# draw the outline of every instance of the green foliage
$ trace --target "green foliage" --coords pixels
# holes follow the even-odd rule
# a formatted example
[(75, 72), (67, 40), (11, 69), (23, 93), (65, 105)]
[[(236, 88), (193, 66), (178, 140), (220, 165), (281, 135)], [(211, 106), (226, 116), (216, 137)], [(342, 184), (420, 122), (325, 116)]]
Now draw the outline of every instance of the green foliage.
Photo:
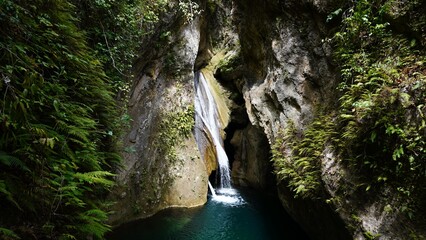
[(178, 4), (180, 12), (182, 13), (184, 17), (186, 22), (189, 23), (193, 21), (195, 17), (201, 14), (201, 11), (199, 5), (191, 0), (179, 0), (179, 2)]
[(331, 21), (342, 13), (343, 9), (342, 11), (342, 8), (338, 8), (338, 9), (334, 11), (327, 16), (326, 22), (330, 22)]
[(161, 117), (161, 121), (154, 145), (159, 149), (160, 153), (168, 159), (172, 161), (176, 160), (175, 146), (183, 142), (182, 140), (188, 138), (192, 132), (195, 123), (194, 116), (195, 111), (194, 106), (190, 106), (180, 111), (169, 112), (164, 116)]
[(220, 60), (217, 67), (222, 74), (232, 74), (242, 63), (242, 57), (240, 53), (239, 52), (229, 58), (224, 58)]
[[(278, 177), (287, 181), (296, 196), (313, 198), (318, 195), (318, 188), (320, 180), (318, 162), (325, 149), (326, 144), (330, 145), (347, 166), (358, 175), (366, 191), (377, 191), (386, 185), (396, 190), (401, 196), (401, 205), (394, 208), (413, 218), (416, 211), (423, 210), (426, 200), (424, 192), (426, 188), (426, 108), (425, 104), (426, 94), (426, 56), (424, 46), (419, 45), (416, 39), (392, 31), (392, 25), (384, 20), (393, 9), (404, 9), (405, 13), (416, 12), (416, 4), (399, 2), (399, 8), (390, 8), (394, 1), (370, 1), (363, 0), (354, 2), (348, 9), (339, 9), (329, 15), (329, 21), (342, 13), (342, 24), (340, 30), (336, 32), (331, 40), (337, 62), (341, 70), (342, 80), (338, 87), (341, 95), (338, 108), (331, 119), (330, 114), (320, 114), (302, 133), (290, 126), (276, 140), (272, 150), (274, 163)], [(425, 29), (425, 22), (419, 17), (419, 22), (413, 23), (421, 29)]]
[(132, 64), (140, 47), (141, 37), (145, 30), (141, 25), (144, 21), (143, 11), (144, 7), (142, 0), (138, 1), (126, 1), (104, 0), (89, 1), (81, 0), (72, 0), (79, 11), (76, 12), (79, 20), (79, 28), (85, 31), (88, 39), (88, 43), (95, 51), (96, 56), (104, 66), (103, 71), (110, 77), (114, 92), (124, 98), (130, 89), (131, 71)]
[(320, 163), (323, 156), (326, 145), (334, 134), (333, 130), (333, 125), (330, 117), (324, 117), (312, 123), (303, 133), (298, 131), (292, 122), (289, 122), (288, 126), (275, 141), (272, 147), (272, 158), (278, 179), (287, 181), (290, 188), (294, 193), (295, 197), (316, 199), (321, 197), (321, 180)]
[(375, 234), (368, 231), (364, 231), (363, 234), (366, 239), (370, 240), (379, 239), (381, 235), (379, 234)]
[(132, 64), (144, 37), (154, 30), (161, 15), (168, 11), (169, 0), (138, 0), (132, 1), (102, 0), (87, 1), (83, 0), (13, 1), (0, 1), (0, 183), (0, 211), (2, 215), (0, 222), (0, 238), (39, 236), (48, 239), (81, 239), (89, 237), (100, 238), (110, 228), (103, 223), (107, 218), (104, 205), (101, 201), (113, 183), (110, 171), (118, 165), (119, 159), (115, 149), (119, 131), (119, 123), (128, 124), (130, 119), (125, 114), (119, 120), (114, 96), (123, 99), (129, 90)]
[(112, 92), (108, 86), (109, 82), (98, 59), (93, 57), (93, 52), (87, 45), (83, 34), (76, 25), (74, 6), (68, 0), (44, 1), (17, 1), (5, 0), (0, 2), (0, 181), (0, 211), (2, 216), (0, 220), (0, 238), (14, 238), (18, 236), (25, 240), (34, 236), (46, 239), (83, 239), (90, 235), (100, 239), (109, 228), (104, 222), (107, 218), (101, 199), (113, 182), (110, 171), (119, 161), (115, 148), (118, 130), (115, 124), (118, 118)]
[(14, 232), (9, 229), (3, 228), (0, 227), (0, 236), (2, 236), (6, 239), (20, 239)]
[(78, 24), (79, 28), (85, 31), (88, 41), (88, 45), (94, 49), (94, 53), (102, 64), (104, 71), (111, 81), (112, 89), (119, 99), (125, 102), (130, 89), (131, 81), (133, 77), (132, 72), (133, 64), (141, 49), (141, 45), (145, 37), (149, 36), (157, 30), (161, 16), (170, 11), (169, 0), (133, 0), (129, 1), (105, 0), (97, 0), (93, 1), (81, 0), (72, 0), (78, 10), (76, 13), (79, 20)]
[(346, 11), (351, 13), (344, 18), (344, 26), (343, 30), (335, 34), (336, 56), (341, 63), (343, 80), (339, 87), (342, 93), (339, 119), (339, 147), (349, 164), (362, 171), (370, 180), (372, 184), (389, 182), (397, 187), (404, 196), (410, 199), (417, 189), (424, 189), (424, 182), (426, 175), (426, 165), (424, 161), (426, 154), (425, 104), (426, 92), (426, 60), (423, 49), (416, 48), (415, 40), (411, 40), (404, 36), (393, 33), (389, 28), (390, 24), (384, 21), (383, 13), (388, 11), (387, 4), (379, 1), (358, 1), (356, 5)]

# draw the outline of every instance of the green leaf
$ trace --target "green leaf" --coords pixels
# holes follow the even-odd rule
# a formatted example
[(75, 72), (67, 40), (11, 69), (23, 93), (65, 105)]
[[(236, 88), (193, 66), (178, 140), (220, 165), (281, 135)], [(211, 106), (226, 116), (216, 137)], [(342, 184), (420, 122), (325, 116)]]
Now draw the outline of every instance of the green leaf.
[(59, 107), (59, 103), (57, 99), (56, 98), (53, 102), (53, 104), (55, 111), (59, 113), (60, 111)]
[(21, 239), (18, 235), (11, 230), (6, 228), (0, 227), (0, 236), (2, 235), (7, 237), (11, 239)]
[(6, 153), (7, 152), (0, 151), (0, 163), (9, 167), (15, 167), (21, 169), (25, 171), (30, 171), (28, 167), (19, 159)]
[(370, 140), (373, 144), (374, 143), (376, 139), (377, 135), (378, 134), (374, 131), (371, 133)]
[(409, 94), (402, 92), (400, 94), (400, 98), (401, 104), (402, 104), (404, 108), (407, 108), (411, 105), (413, 105), (413, 103), (414, 102), (410, 101), (411, 96)]
[(341, 14), (343, 12), (342, 8), (340, 8), (336, 10), (329, 14), (326, 19), (326, 22), (330, 22), (332, 20), (337, 16)]
[(394, 151), (392, 155), (393, 160), (397, 160), (397, 159), (401, 158), (401, 157), (404, 153), (403, 145), (399, 145)]
[(111, 173), (106, 171), (92, 171), (94, 172), (81, 173), (77, 173), (74, 175), (76, 179), (78, 179), (81, 181), (86, 182), (90, 184), (99, 184), (104, 185), (108, 187), (112, 186), (114, 183), (114, 182), (105, 178), (106, 177), (111, 177), (115, 175)]
[(1, 193), (5, 195), (7, 200), (13, 204), (20, 210), (22, 210), (22, 209), (19, 205), (15, 200), (13, 197), (13, 195), (8, 191), (6, 183), (4, 180), (0, 180), (0, 193)]

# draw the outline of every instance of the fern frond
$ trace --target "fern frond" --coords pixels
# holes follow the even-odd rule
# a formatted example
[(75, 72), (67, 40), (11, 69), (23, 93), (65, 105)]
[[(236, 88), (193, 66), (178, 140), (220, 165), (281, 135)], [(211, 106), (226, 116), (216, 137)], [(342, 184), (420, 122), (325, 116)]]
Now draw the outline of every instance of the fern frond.
[(84, 224), (79, 226), (79, 228), (83, 233), (87, 233), (87, 235), (93, 235), (98, 238), (103, 238), (104, 234), (109, 231), (110, 231), (110, 226), (102, 222), (107, 219), (107, 213), (99, 209), (92, 209), (87, 211), (80, 214), (78, 218), (83, 222), (84, 222)]
[(68, 134), (69, 134), (78, 138), (85, 142), (90, 142), (89, 138), (88, 138), (90, 133), (86, 130), (79, 127), (73, 126), (74, 125), (69, 125), (67, 131), (68, 129)]
[(0, 151), (0, 163), (9, 167), (13, 167), (21, 169), (25, 171), (30, 171), (28, 167), (19, 159), (6, 153), (7, 152)]
[(20, 206), (13, 197), (12, 193), (7, 189), (7, 186), (4, 180), (0, 180), (0, 195), (1, 197), (1, 193), (5, 195), (6, 199), (13, 204), (19, 209), (22, 210), (22, 208)]
[(100, 184), (109, 187), (115, 184), (114, 183), (114, 182), (105, 178), (106, 177), (111, 177), (115, 175), (111, 173), (106, 171), (92, 171), (94, 172), (81, 173), (77, 173), (73, 176), (81, 181), (86, 182), (90, 184)]
[(16, 233), (11, 230), (6, 228), (0, 227), (0, 237), (6, 237), (10, 239), (21, 239)]
[(64, 234), (62, 234), (59, 239), (60, 240), (77, 240), (77, 239), (74, 235), (66, 233)]

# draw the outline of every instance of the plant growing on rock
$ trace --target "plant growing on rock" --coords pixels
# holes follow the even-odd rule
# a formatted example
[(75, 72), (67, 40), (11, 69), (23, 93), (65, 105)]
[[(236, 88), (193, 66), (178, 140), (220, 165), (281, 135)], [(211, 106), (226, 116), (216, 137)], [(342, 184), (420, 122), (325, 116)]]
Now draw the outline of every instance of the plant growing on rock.
[(194, 106), (190, 106), (180, 111), (169, 112), (161, 117), (161, 121), (159, 125), (158, 133), (155, 139), (154, 145), (158, 148), (160, 153), (168, 160), (177, 161), (176, 157), (175, 148), (178, 144), (182, 143), (182, 139), (188, 138), (192, 132), (195, 123), (194, 116), (195, 113)]
[(426, 165), (424, 161), (426, 154), (425, 104), (426, 76), (426, 60), (424, 53), (425, 49), (416, 44), (416, 40), (393, 32), (389, 23), (385, 21), (385, 14), (393, 10), (389, 7), (390, 1), (383, 3), (375, 1), (360, 1), (346, 12), (351, 13), (343, 19), (343, 30), (335, 34), (334, 39), (336, 50), (336, 56), (342, 63), (341, 68), (343, 80), (339, 86), (342, 94), (338, 119), (339, 143), (338, 147), (348, 164), (361, 171), (372, 184), (391, 184), (409, 201), (418, 202), (421, 194), (417, 189), (425, 189), (424, 181), (426, 176)]
[(179, 0), (178, 5), (180, 11), (183, 15), (185, 19), (186, 22), (189, 23), (193, 21), (195, 17), (196, 17), (201, 14), (201, 11), (199, 5), (191, 0)]
[[(425, 102), (426, 96), (426, 67), (425, 48), (418, 39), (396, 32), (391, 23), (386, 21), (395, 9), (405, 9), (406, 15), (419, 10), (413, 6), (426, 8), (424, 5), (407, 3), (406, 7), (393, 7), (395, 1), (369, 1), (364, 0), (355, 2), (349, 8), (334, 13), (343, 15), (340, 30), (336, 32), (331, 40), (334, 47), (334, 52), (341, 71), (342, 80), (338, 86), (341, 96), (338, 103), (338, 109), (333, 111), (333, 119), (327, 111), (317, 117), (304, 131), (298, 132), (290, 127), (277, 139), (273, 147), (273, 158), (279, 180), (285, 179), (296, 196), (312, 197), (317, 185), (313, 179), (319, 182), (317, 162), (327, 143), (331, 145), (344, 164), (354, 172), (358, 173), (365, 191), (378, 191), (385, 186), (390, 187), (400, 194), (400, 204), (398, 211), (407, 213), (408, 218), (415, 217), (415, 212), (424, 211), (426, 182), (426, 110)], [(420, 29), (425, 29), (425, 20), (417, 17), (414, 24)]]
[(279, 180), (286, 180), (290, 188), (294, 193), (296, 197), (315, 199), (319, 199), (323, 197), (321, 187), (321, 171), (320, 166), (326, 145), (330, 144), (330, 140), (335, 134), (332, 122), (330, 117), (322, 117), (315, 121), (304, 131), (296, 129), (293, 122), (289, 122), (287, 128), (276, 139), (272, 147), (272, 161), (274, 162), (275, 172)]

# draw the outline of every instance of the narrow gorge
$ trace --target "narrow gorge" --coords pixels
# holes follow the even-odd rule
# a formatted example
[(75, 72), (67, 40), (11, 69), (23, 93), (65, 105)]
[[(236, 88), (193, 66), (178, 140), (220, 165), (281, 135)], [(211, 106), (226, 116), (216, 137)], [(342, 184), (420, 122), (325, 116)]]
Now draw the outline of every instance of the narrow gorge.
[[(20, 1), (5, 0), (0, 2), (0, 128), (0, 239), (111, 239), (134, 238), (125, 232), (143, 225), (141, 232), (153, 229), (162, 235), (139, 235), (149, 239), (171, 238), (161, 226), (180, 231), (177, 239), (292, 239), (294, 233), (301, 239), (426, 239), (426, 16), (426, 1), (422, 0), (147, 0), (106, 0), (86, 1), (76, 0)], [(186, 232), (186, 225), (196, 230), (196, 234)]]
[[(135, 68), (137, 74), (131, 91), (130, 114), (133, 120), (130, 131), (124, 138), (124, 144), (135, 151), (124, 153), (125, 168), (119, 175), (120, 187), (114, 190), (118, 204), (110, 221), (115, 224), (151, 215), (162, 209), (179, 206), (190, 207), (206, 203), (208, 181), (217, 181), (214, 175), (223, 172), (220, 161), (229, 161), (218, 145), (224, 146), (230, 159), (232, 181), (235, 186), (243, 186), (277, 192), (283, 206), (313, 239), (362, 239), (376, 236), (382, 239), (401, 239), (411, 233), (421, 237), (425, 230), (421, 226), (405, 225), (407, 217), (400, 210), (398, 193), (388, 185), (377, 188), (374, 195), (362, 186), (362, 177), (343, 161), (341, 152), (334, 148), (332, 140), (324, 140), (311, 156), (311, 163), (299, 161), (301, 165), (292, 170), (292, 148), (289, 131), (294, 132), (298, 141), (317, 141), (317, 136), (310, 136), (310, 129), (318, 123), (326, 131), (335, 119), (325, 116), (336, 112), (339, 99), (342, 95), (338, 88), (341, 81), (341, 67), (334, 57), (335, 46), (329, 39), (337, 26), (334, 19), (346, 5), (341, 1), (213, 1), (191, 2), (191, 13), (165, 14), (165, 21), (147, 44)], [(209, 102), (216, 98), (218, 111), (213, 113), (216, 119), (210, 119), (199, 112), (202, 107), (197, 99), (207, 82), (213, 94), (201, 93)], [(220, 126), (219, 133), (205, 125), (213, 120)], [(282, 164), (290, 169), (285, 177), (277, 170)], [(285, 162), (274, 161), (279, 157)]]

